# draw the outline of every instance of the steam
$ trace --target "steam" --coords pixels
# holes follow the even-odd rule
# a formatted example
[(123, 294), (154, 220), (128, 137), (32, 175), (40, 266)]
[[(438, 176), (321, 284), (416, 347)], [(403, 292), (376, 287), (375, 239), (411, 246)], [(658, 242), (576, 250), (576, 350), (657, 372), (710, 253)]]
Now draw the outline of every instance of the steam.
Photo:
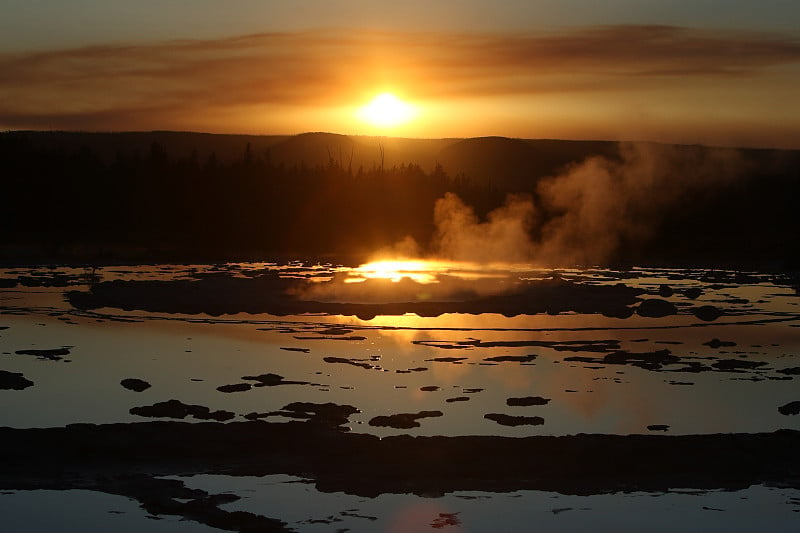
[(447, 193), (444, 197), (436, 201), (434, 209), (434, 219), (436, 227), (433, 246), (435, 256), (447, 259), (484, 264), (496, 262), (513, 263), (529, 262), (533, 257), (534, 247), (529, 236), (534, 214), (534, 205), (529, 197), (510, 195), (503, 206), (489, 213), (486, 221), (481, 223), (472, 209), (453, 193)]
[(637, 249), (652, 237), (666, 217), (684, 206), (697, 201), (696, 196), (701, 190), (720, 186), (740, 177), (746, 167), (739, 152), (733, 149), (667, 146), (648, 144), (621, 144), (620, 159), (616, 161), (600, 157), (593, 157), (569, 168), (563, 174), (542, 180), (536, 189), (542, 206), (547, 212), (546, 222), (542, 225), (536, 249), (536, 261), (549, 265), (602, 264), (614, 259), (621, 247), (628, 251)]
[[(435, 231), (428, 255), (440, 259), (478, 263), (530, 263), (543, 267), (605, 264), (618, 258), (619, 252), (634, 253), (655, 236), (664, 220), (687, 205), (697, 205), (699, 195), (733, 182), (746, 171), (747, 165), (739, 151), (724, 148), (688, 147), (640, 143), (622, 143), (619, 148), (619, 158), (592, 157), (568, 167), (561, 174), (541, 179), (536, 186), (534, 195), (510, 195), (503, 206), (489, 213), (485, 221), (479, 220), (474, 211), (453, 193), (448, 193), (434, 204)], [(419, 257), (420, 246), (408, 238), (394, 247), (406, 257)]]
[[(629, 257), (656, 236), (665, 218), (687, 206), (702, 206), (702, 194), (710, 194), (739, 178), (748, 167), (737, 150), (669, 146), (650, 144), (622, 144), (617, 158), (592, 157), (569, 167), (561, 174), (539, 180), (532, 195), (509, 195), (503, 206), (489, 213), (484, 221), (454, 193), (447, 193), (434, 204), (435, 233), (426, 254), (411, 236), (376, 253), (372, 259), (421, 259), (432, 263), (437, 283), (422, 285), (405, 277), (396, 283), (386, 279), (368, 279), (356, 284), (347, 272), (338, 272), (330, 282), (311, 285), (298, 290), (300, 297), (324, 301), (375, 302), (463, 299), (512, 292), (520, 286), (518, 276), (510, 275), (506, 266), (521, 263), (543, 268), (599, 265), (614, 261), (622, 251)], [(449, 261), (459, 267), (440, 266)]]
[(641, 143), (622, 143), (619, 148), (619, 158), (592, 157), (568, 167), (561, 174), (541, 179), (536, 186), (534, 195), (509, 195), (503, 206), (489, 213), (485, 221), (479, 219), (473, 209), (452, 192), (437, 200), (434, 207), (435, 232), (427, 254), (421, 254), (422, 248), (410, 236), (390, 248), (379, 251), (378, 257), (431, 258), (480, 264), (529, 263), (542, 267), (600, 265), (616, 260), (620, 251), (634, 252), (653, 238), (666, 218), (688, 205), (696, 205), (701, 192), (721, 187), (740, 177), (747, 167), (741, 153), (734, 149), (698, 147), (686, 147)]

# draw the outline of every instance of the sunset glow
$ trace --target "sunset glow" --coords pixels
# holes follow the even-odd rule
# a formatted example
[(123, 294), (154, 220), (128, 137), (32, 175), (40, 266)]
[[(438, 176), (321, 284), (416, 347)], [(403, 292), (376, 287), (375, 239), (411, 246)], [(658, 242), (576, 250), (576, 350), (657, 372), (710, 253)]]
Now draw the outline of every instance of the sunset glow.
[(441, 264), (435, 261), (415, 260), (381, 260), (365, 264), (352, 271), (348, 282), (360, 282), (369, 279), (387, 279), (398, 283), (401, 279), (406, 278), (419, 283), (435, 283), (437, 273)]
[[(30, 35), (19, 35), (9, 53), (0, 52), (0, 129), (41, 129), (101, 131), (163, 130), (284, 135), (320, 130), (351, 135), (395, 135), (411, 138), (458, 138), (492, 136), (524, 138), (644, 140), (686, 144), (698, 143), (731, 146), (800, 147), (800, 112), (794, 102), (800, 74), (800, 53), (795, 32), (780, 24), (767, 31), (748, 26), (748, 18), (724, 28), (697, 26), (689, 4), (685, 18), (648, 24), (602, 20), (573, 21), (574, 13), (591, 10), (572, 9), (564, 22), (553, 25), (535, 25), (542, 13), (523, 3), (504, 9), (492, 7), (492, 15), (502, 12), (517, 25), (491, 28), (459, 26), (443, 6), (435, 19), (426, 5), (425, 28), (387, 10), (374, 28), (364, 21), (322, 19), (270, 28), (256, 26), (220, 28), (218, 34), (188, 34), (184, 23), (174, 38), (142, 32), (135, 46), (124, 39), (86, 31), (86, 24), (75, 20), (79, 36), (49, 42), (58, 32), (39, 30), (37, 45), (25, 44)], [(28, 19), (14, 22), (11, 8), (0, 41), (16, 28), (30, 28)], [(107, 28), (120, 19), (116, 13), (107, 23), (95, 22), (92, 29)], [(797, 19), (786, 13), (774, 16), (777, 22)], [(161, 10), (142, 7), (142, 12), (166, 16)], [(55, 16), (41, 19), (41, 25), (60, 19)], [(475, 20), (492, 20), (482, 11)], [(266, 19), (252, 12), (249, 21)], [(142, 29), (159, 25), (140, 21)], [(19, 14), (31, 8), (21, 2)]]
[(361, 120), (373, 126), (381, 128), (391, 128), (408, 122), (416, 116), (417, 112), (414, 106), (400, 100), (394, 95), (390, 93), (381, 93), (376, 96), (366, 105), (358, 110), (358, 115)]

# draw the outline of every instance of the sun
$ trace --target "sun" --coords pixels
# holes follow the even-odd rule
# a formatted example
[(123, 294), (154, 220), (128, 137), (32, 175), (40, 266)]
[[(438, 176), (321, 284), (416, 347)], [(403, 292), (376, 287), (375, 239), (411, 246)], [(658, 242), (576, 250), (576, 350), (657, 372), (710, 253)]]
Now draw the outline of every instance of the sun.
[(417, 112), (414, 106), (401, 100), (391, 93), (381, 93), (376, 96), (367, 104), (359, 109), (358, 114), (359, 118), (365, 122), (373, 126), (383, 128), (389, 128), (401, 125), (411, 120), (416, 116)]

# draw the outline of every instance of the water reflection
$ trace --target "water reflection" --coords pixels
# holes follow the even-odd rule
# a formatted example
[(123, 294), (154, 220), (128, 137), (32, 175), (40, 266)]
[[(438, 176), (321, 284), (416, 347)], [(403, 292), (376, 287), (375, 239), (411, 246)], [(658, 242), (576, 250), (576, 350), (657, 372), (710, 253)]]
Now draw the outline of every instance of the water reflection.
[[(800, 367), (797, 298), (791, 279), (768, 274), (682, 270), (537, 270), (525, 265), (483, 267), (461, 263), (408, 262), (347, 267), (278, 263), (98, 268), (87, 278), (85, 269), (18, 269), (0, 271), (4, 354), (0, 358), (0, 370), (22, 374), (35, 385), (21, 391), (0, 389), (0, 395), (17, 406), (0, 414), (0, 424), (22, 427), (60, 425), (78, 421), (107, 422), (142, 420), (129, 410), (173, 399), (235, 414), (276, 412), (295, 401), (352, 405), (361, 411), (349, 417), (350, 430), (386, 435), (403, 431), (367, 424), (373, 417), (405, 412), (442, 411), (443, 417), (421, 419), (416, 435), (527, 435), (597, 433), (649, 433), (649, 427), (667, 427), (670, 433), (750, 432), (799, 427), (797, 418), (780, 414), (777, 408), (797, 399), (794, 369)], [(421, 301), (424, 295), (436, 304), (459, 306), (475, 298), (479, 303), (468, 312), (439, 312), (424, 316), (414, 312), (337, 314), (348, 307), (315, 308), (315, 301), (385, 302)], [(240, 290), (228, 306), (236, 313), (202, 313), (202, 302), (191, 293), (207, 289), (210, 299), (228, 297), (225, 286)], [(629, 313), (600, 313), (609, 306), (592, 302), (594, 288), (608, 288), (625, 297)], [(522, 291), (513, 302), (515, 314), (484, 311), (486, 293)], [(89, 293), (100, 286), (108, 292), (101, 308), (77, 308), (65, 293)], [(505, 426), (483, 416), (490, 413), (545, 418), (542, 426)], [(229, 387), (268, 373), (298, 384), (253, 388)], [(250, 300), (288, 302), (284, 316), (255, 311), (245, 312)], [(69, 363), (41, 360), (24, 352), (70, 346)], [(636, 312), (644, 300), (660, 300), (673, 309), (662, 317)], [(515, 407), (507, 405), (508, 397), (541, 396), (552, 400), (545, 406)], [(119, 385), (126, 378), (144, 379), (153, 386), (138, 394)], [(719, 318), (704, 321), (692, 312), (703, 305), (721, 310)], [(566, 313), (548, 305), (563, 294), (574, 300)], [(153, 299), (163, 291), (174, 290), (172, 300)], [(176, 307), (173, 313), (155, 310), (164, 303)], [(541, 299), (530, 305), (529, 288)], [(273, 293), (259, 293), (253, 289), (264, 286)]]

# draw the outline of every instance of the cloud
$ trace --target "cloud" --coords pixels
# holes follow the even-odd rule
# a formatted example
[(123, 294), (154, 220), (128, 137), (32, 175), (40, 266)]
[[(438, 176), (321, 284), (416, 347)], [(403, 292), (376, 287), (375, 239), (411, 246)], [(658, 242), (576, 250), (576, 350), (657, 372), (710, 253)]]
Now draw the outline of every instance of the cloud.
[(42, 127), (47, 125), (101, 129), (176, 127), (207, 115), (225, 118), (255, 106), (322, 108), (353, 103), (354, 94), (382, 85), (404, 86), (418, 98), (473, 98), (508, 95), (602, 91), (658, 86), (660, 79), (684, 76), (682, 83), (692, 84), (689, 78), (765, 77), (772, 68), (800, 63), (800, 40), (779, 34), (692, 29), (666, 26), (606, 26), (531, 34), (333, 31), (273, 33), (214, 40), (176, 41), (134, 46), (116, 45), (0, 55), (0, 127)]

